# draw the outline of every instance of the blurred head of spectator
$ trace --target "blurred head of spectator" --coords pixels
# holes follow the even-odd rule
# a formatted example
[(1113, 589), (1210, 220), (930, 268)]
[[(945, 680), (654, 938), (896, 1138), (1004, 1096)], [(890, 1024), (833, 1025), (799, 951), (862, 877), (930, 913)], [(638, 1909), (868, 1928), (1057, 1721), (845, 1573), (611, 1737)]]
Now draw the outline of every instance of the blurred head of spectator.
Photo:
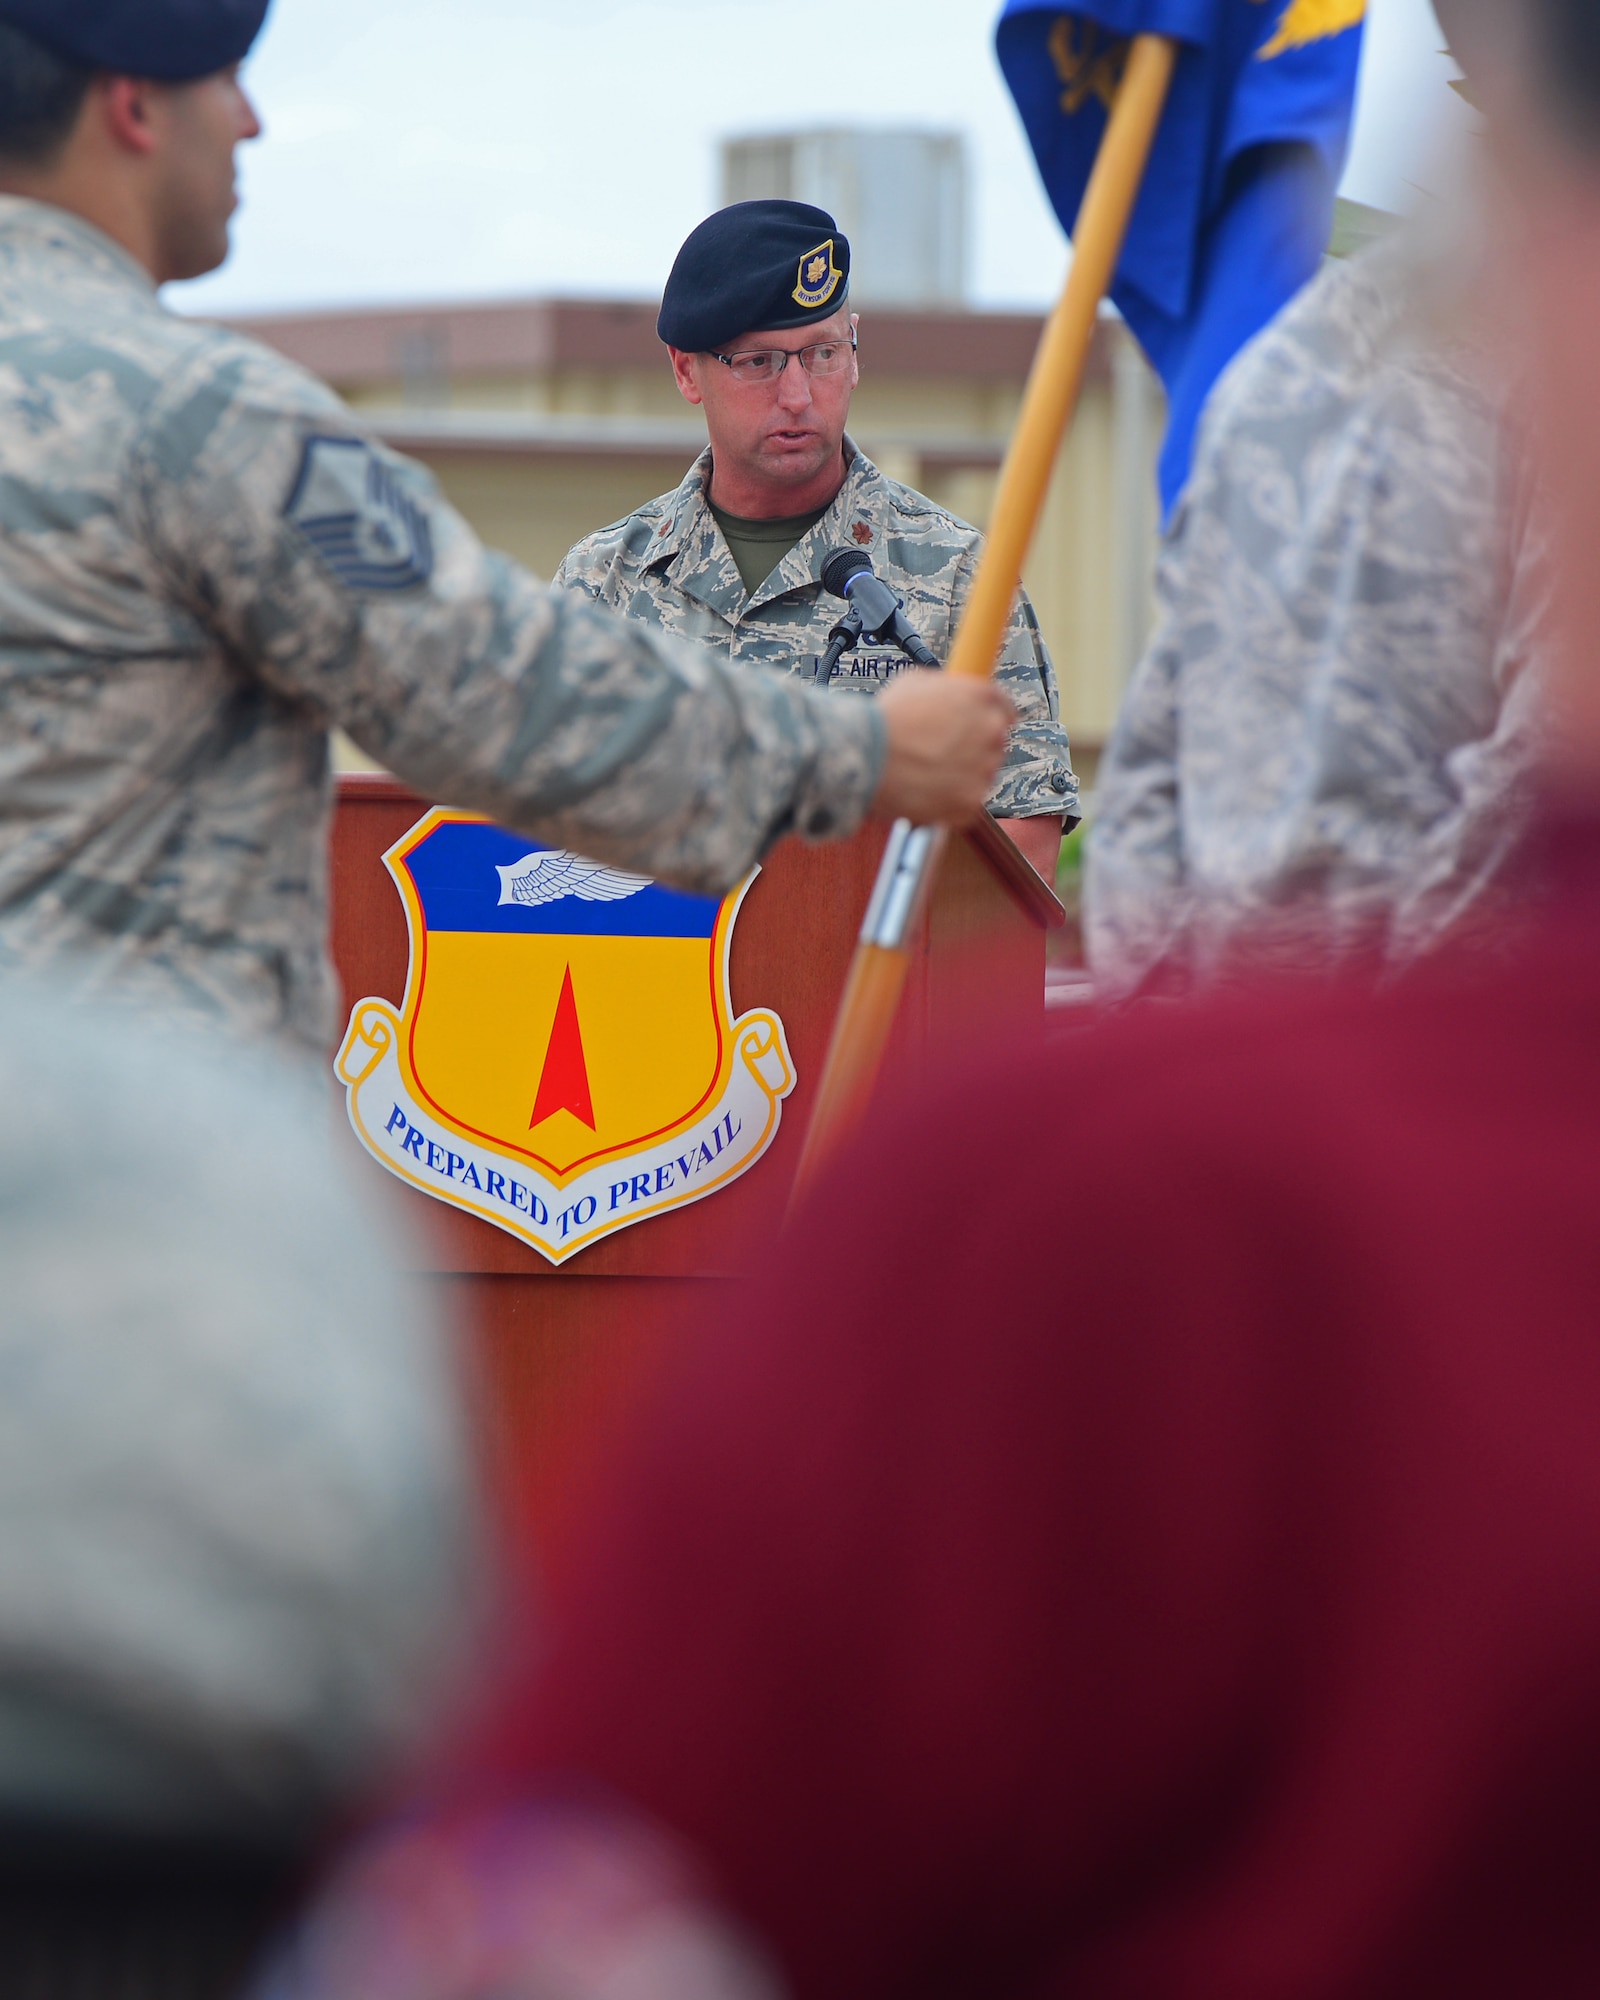
[(229, 1990), (307, 1855), (432, 1722), (474, 1594), (476, 1519), (460, 1403), (449, 1350), (400, 1276), (401, 1250), (353, 1195), (335, 1161), (322, 1103), (260, 1059), (201, 1056), (13, 984), (0, 993), (0, 1271), (0, 1993), (159, 1993), (166, 2000), (202, 2000)]

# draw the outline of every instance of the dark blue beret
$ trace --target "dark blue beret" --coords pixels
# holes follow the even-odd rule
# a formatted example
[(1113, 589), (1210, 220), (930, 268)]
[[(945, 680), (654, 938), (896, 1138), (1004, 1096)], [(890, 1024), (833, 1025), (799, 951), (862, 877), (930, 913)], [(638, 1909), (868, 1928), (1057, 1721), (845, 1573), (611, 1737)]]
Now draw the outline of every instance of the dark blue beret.
[(742, 202), (720, 210), (701, 223), (682, 245), (668, 278), (658, 320), (658, 334), (665, 343), (687, 352), (714, 351), (746, 332), (797, 328), (832, 317), (848, 299), (850, 245), (826, 210), (789, 200), (766, 199)]
[(271, 0), (0, 0), (0, 21), (13, 26), (62, 57), (88, 67), (170, 82), (189, 82), (232, 66), (245, 56), (260, 31)]

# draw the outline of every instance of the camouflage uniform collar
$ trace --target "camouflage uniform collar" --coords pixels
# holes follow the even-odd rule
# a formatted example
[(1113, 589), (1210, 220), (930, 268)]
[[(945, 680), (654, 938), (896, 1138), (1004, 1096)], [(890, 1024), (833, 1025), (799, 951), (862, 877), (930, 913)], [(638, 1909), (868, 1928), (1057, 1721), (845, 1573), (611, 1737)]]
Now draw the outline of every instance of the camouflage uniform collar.
[(670, 500), (658, 531), (658, 546), (649, 559), (651, 568), (663, 568), (683, 593), (733, 623), (790, 592), (820, 583), (821, 568), (830, 550), (842, 546), (877, 547), (882, 541), (883, 475), (847, 434), (843, 442), (848, 466), (844, 482), (829, 509), (788, 554), (752, 596), (747, 597), (735, 563), (712, 513), (709, 498), (713, 459), (710, 446), (703, 451)]
[(68, 209), (22, 196), (0, 195), (0, 238), (21, 239), (31, 238), (38, 247), (70, 253), (100, 276), (126, 283), (154, 299), (156, 288), (151, 277), (138, 260), (96, 226)]
[(657, 544), (650, 552), (648, 567), (659, 568), (676, 557), (684, 545), (706, 521), (714, 522), (708, 505), (712, 455), (708, 444), (691, 466), (675, 491), (664, 498), (662, 516), (656, 528)]

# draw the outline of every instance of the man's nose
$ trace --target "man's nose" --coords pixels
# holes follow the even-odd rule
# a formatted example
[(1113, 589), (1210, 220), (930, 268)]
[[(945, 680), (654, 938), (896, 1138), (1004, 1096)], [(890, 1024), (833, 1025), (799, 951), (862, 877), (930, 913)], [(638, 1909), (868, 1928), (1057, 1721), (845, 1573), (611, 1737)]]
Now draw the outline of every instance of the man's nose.
[(809, 406), (812, 400), (810, 379), (797, 351), (791, 354), (779, 383), (778, 400), (786, 409), (799, 410)]

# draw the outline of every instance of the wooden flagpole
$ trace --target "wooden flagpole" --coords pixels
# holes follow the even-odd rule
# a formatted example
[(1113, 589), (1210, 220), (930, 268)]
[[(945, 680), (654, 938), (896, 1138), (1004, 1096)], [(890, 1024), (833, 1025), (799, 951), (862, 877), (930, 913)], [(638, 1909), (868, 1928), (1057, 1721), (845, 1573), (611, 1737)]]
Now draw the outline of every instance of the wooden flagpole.
[[(1068, 279), (1044, 331), (1003, 467), (984, 550), (945, 671), (981, 679), (993, 673), (1060, 445), (1079, 398), (1102, 300), (1112, 281), (1169, 92), (1178, 45), (1166, 36), (1136, 36), (1079, 212)], [(908, 972), (910, 936), (936, 875), (946, 833), (900, 821), (891, 833), (845, 986), (790, 1204), (802, 1201), (823, 1166), (857, 1129), (867, 1109)]]

